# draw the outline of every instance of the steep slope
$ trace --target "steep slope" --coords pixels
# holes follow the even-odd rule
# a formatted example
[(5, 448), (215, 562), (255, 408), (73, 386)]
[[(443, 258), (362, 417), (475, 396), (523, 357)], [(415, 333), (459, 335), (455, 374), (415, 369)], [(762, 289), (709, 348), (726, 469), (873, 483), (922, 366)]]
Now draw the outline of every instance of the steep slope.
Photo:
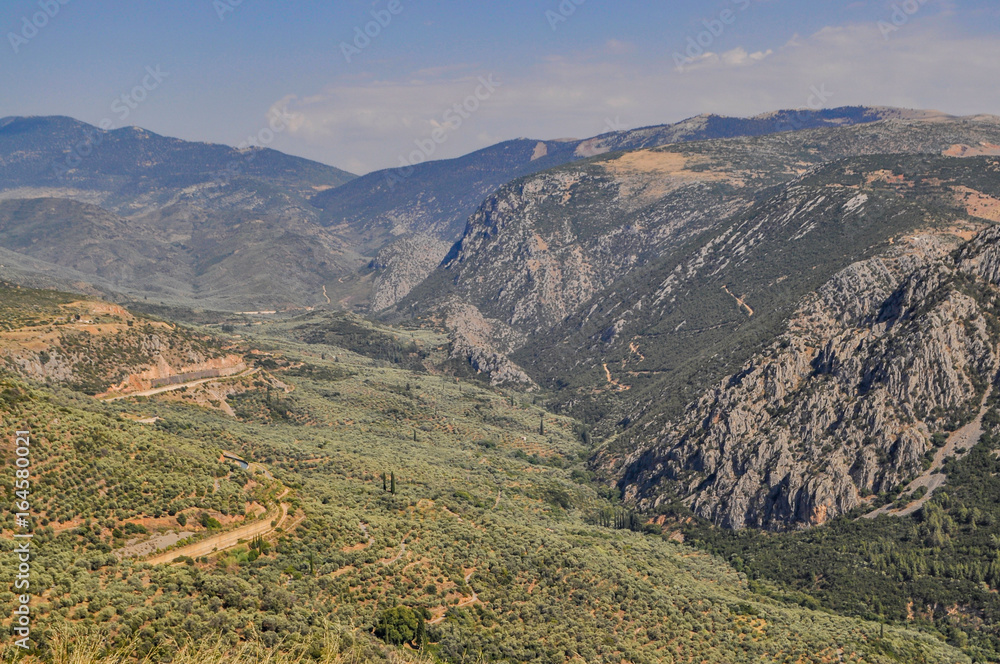
[(380, 312), (392, 306), (408, 294), (414, 287), (418, 285), (437, 267), (452, 245), (429, 235), (407, 235), (381, 248), (368, 266), (373, 272), (374, 278), (371, 308), (372, 312)]
[[(555, 383), (570, 365), (559, 354), (576, 354), (583, 345), (591, 347), (579, 361), (592, 362), (605, 355), (616, 361), (634, 353), (623, 340), (635, 335), (614, 334), (595, 344), (610, 328), (625, 326), (622, 316), (638, 315), (637, 330), (658, 318), (642, 312), (644, 289), (664, 280), (681, 260), (694, 260), (699, 249), (725, 228), (775, 186), (791, 181), (828, 160), (881, 152), (942, 153), (962, 138), (975, 144), (1000, 140), (1000, 127), (994, 122), (940, 122), (888, 121), (856, 127), (795, 132), (761, 137), (700, 142), (610, 155), (554, 169), (510, 183), (489, 199), (470, 220), (463, 238), (437, 271), (398, 305), (396, 312), (414, 317), (434, 312), (443, 319), (454, 306), (474, 307), (485, 324), (469, 334), (456, 327), (455, 337), (474, 336), (483, 341), (474, 363), (524, 347), (520, 361), (539, 365), (533, 373)], [(708, 296), (727, 312), (735, 299), (721, 291)], [(525, 348), (527, 336), (549, 330), (555, 332)], [(596, 377), (590, 372), (577, 383), (592, 385)], [(492, 340), (481, 331), (488, 328), (499, 331)]]
[[(978, 254), (966, 252), (962, 268), (949, 257), (956, 246), (991, 222), (963, 214), (965, 185), (974, 185), (983, 199), (1000, 206), (995, 160), (977, 159), (960, 163), (915, 158), (889, 179), (910, 201), (892, 204), (880, 219), (875, 192), (862, 169), (852, 162), (836, 166), (859, 178), (840, 223), (848, 225), (855, 216), (894, 236), (859, 254), (850, 251), (852, 235), (834, 236), (826, 251), (862, 257), (827, 280), (829, 267), (811, 260), (797, 263), (825, 283), (802, 299), (790, 316), (785, 313), (797, 297), (780, 300), (788, 281), (784, 271), (791, 264), (768, 241), (761, 245), (778, 270), (769, 276), (765, 263), (738, 265), (754, 252), (712, 251), (664, 282), (658, 296), (672, 299), (709, 275), (708, 286), (733, 279), (756, 315), (743, 308), (744, 323), (731, 323), (725, 336), (700, 335), (699, 347), (661, 367), (670, 373), (639, 386), (628, 415), (630, 426), (601, 454), (600, 465), (613, 472), (626, 494), (650, 507), (672, 494), (686, 499), (698, 513), (728, 527), (754, 526), (780, 528), (795, 524), (818, 524), (862, 505), (867, 497), (895, 490), (920, 473), (946, 434), (976, 416), (984, 393), (996, 370), (996, 326), (986, 277), (970, 278), (972, 264), (988, 275), (993, 230), (980, 235)], [(808, 235), (824, 232), (814, 213), (807, 218), (788, 216), (788, 222)], [(632, 382), (639, 383), (648, 364), (622, 361)], [(676, 331), (657, 340), (676, 352), (684, 350)], [(628, 342), (654, 356), (647, 332)], [(663, 332), (676, 320), (676, 305), (664, 310)], [(920, 212), (912, 199), (943, 203)], [(719, 264), (737, 263), (719, 275)], [(865, 244), (876, 238), (865, 230)], [(700, 394), (710, 380), (716, 386)]]
[[(978, 414), (978, 406), (997, 369), (997, 322), (986, 292), (962, 279), (963, 274), (935, 263), (906, 274), (921, 258), (938, 259), (954, 245), (931, 236), (918, 237), (892, 254), (853, 264), (820, 290), (818, 297), (796, 313), (789, 325), (790, 331), (697, 401), (681, 418), (660, 431), (645, 430), (645, 436), (656, 442), (626, 456), (620, 482), (630, 498), (648, 500), (667, 479), (673, 480), (678, 496), (690, 499), (694, 511), (728, 527), (781, 527), (788, 524), (819, 524), (862, 505), (866, 497), (888, 492), (920, 473), (926, 457), (935, 451), (934, 441)], [(901, 280), (905, 282), (894, 292), (885, 292)]]
[[(323, 210), (324, 223), (364, 251), (377, 251), (400, 236), (427, 236), (449, 245), (460, 238), (467, 221), (488, 195), (507, 182), (574, 161), (616, 151), (634, 150), (692, 141), (739, 136), (754, 136), (813, 128), (847, 126), (891, 119), (941, 117), (938, 113), (883, 108), (847, 107), (821, 110), (780, 111), (751, 118), (733, 118), (714, 115), (697, 116), (675, 124), (612, 132), (584, 140), (541, 141), (524, 139), (505, 142), (456, 159), (427, 162), (411, 166), (380, 171), (360, 177), (349, 184), (316, 195), (311, 201)], [(421, 239), (417, 248), (404, 237), (401, 246), (404, 250), (391, 250), (397, 259), (387, 266), (378, 261), (377, 274), (387, 273), (388, 277), (376, 281), (373, 311), (379, 311), (399, 301), (410, 290), (399, 287), (404, 284), (417, 285), (448, 252)], [(398, 269), (403, 277), (391, 276)]]
[(433, 277), (412, 292), (399, 308), (405, 314), (431, 310), (452, 329), (453, 351), (498, 380), (534, 381), (556, 390), (560, 406), (588, 420), (610, 441), (597, 460), (598, 467), (642, 508), (654, 510), (676, 497), (722, 526), (781, 528), (822, 522), (860, 506), (865, 497), (894, 490), (919, 474), (940, 435), (974, 416), (996, 364), (991, 312), (980, 289), (966, 289), (948, 256), (958, 245), (990, 225), (1000, 207), (995, 158), (939, 156), (956, 152), (955, 145), (996, 146), (999, 128), (994, 121), (904, 122), (705, 143), (614, 155), (546, 172), (507, 186), (473, 217), (462, 241)]

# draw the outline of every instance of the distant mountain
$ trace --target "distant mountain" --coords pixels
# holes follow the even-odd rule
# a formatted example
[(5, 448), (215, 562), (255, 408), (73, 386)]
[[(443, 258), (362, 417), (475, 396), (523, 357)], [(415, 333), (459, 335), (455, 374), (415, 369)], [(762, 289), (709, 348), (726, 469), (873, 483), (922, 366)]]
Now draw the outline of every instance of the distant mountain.
[(350, 181), (354, 176), (338, 169), (268, 149), (245, 150), (168, 138), (134, 127), (105, 132), (68, 117), (0, 119), (0, 247), (32, 260), (29, 268), (17, 259), (4, 261), (0, 271), (7, 280), (27, 272), (30, 284), (40, 273), (60, 284), (90, 283), (106, 294), (118, 293), (133, 299), (152, 298), (157, 302), (233, 310), (295, 308), (326, 303), (323, 288), (363, 267), (367, 261), (335, 236), (323, 230), (308, 199), (317, 192)]
[[(182, 141), (134, 127), (105, 131), (63, 116), (0, 119), (0, 200), (11, 201), (0, 210), (5, 229), (0, 233), (0, 248), (16, 253), (1, 263), (0, 274), (14, 281), (24, 272), (28, 283), (42, 275), (63, 286), (94, 287), (107, 297), (150, 298), (159, 303), (226, 310), (290, 309), (327, 306), (376, 311), (391, 307), (434, 271), (483, 199), (511, 180), (607, 152), (734, 135), (754, 135), (820, 126), (843, 126), (917, 114), (890, 109), (848, 108), (822, 111), (785, 111), (749, 119), (703, 116), (672, 125), (611, 133), (581, 141), (512, 140), (457, 159), (429, 162), (407, 169), (393, 169), (356, 178), (344, 171), (268, 149), (246, 149)], [(60, 204), (60, 198), (79, 205)]]
[(383, 170), (359, 177), (346, 186), (318, 193), (312, 199), (312, 203), (323, 210), (323, 223), (369, 251), (375, 251), (402, 234), (421, 234), (452, 242), (460, 236), (468, 217), (485, 197), (501, 185), (520, 176), (553, 167), (574, 159), (575, 143), (547, 143), (535, 140), (518, 139), (495, 145), (459, 158), (426, 162), (412, 167)]
[[(27, 283), (35, 283), (39, 272), (57, 280), (56, 285), (89, 283), (103, 293), (119, 293), (133, 299), (238, 311), (302, 307), (304, 303), (324, 303), (324, 286), (361, 267), (364, 260), (295, 209), (268, 213), (232, 208), (222, 213), (188, 205), (173, 205), (132, 218), (121, 217), (95, 205), (62, 198), (0, 199), (0, 245), (14, 255), (15, 260), (0, 260), (0, 276), (14, 280), (17, 272), (28, 273)], [(15, 270), (24, 258), (34, 261)]]
[(487, 196), (509, 181), (571, 162), (613, 152), (661, 146), (668, 144), (740, 136), (752, 136), (814, 128), (847, 126), (891, 119), (921, 119), (943, 116), (934, 112), (868, 107), (848, 107), (822, 110), (779, 111), (751, 118), (734, 118), (711, 115), (698, 116), (678, 123), (612, 132), (584, 140), (549, 141), (521, 139), (504, 142), (455, 159), (432, 161), (409, 167), (382, 170), (358, 178), (340, 187), (322, 192), (312, 198), (312, 203), (323, 210), (321, 222), (365, 254), (378, 251), (401, 236), (418, 236), (417, 242), (426, 249), (417, 253), (394, 251), (399, 261), (376, 269), (379, 274), (399, 270), (404, 276), (390, 275), (378, 283), (392, 283), (390, 291), (376, 292), (373, 299), (375, 311), (388, 307), (409, 291), (401, 285), (414, 286), (430, 273), (426, 266), (439, 262), (447, 252), (439, 243), (453, 243), (461, 237), (467, 221)]
[(325, 212), (324, 222), (357, 239), (359, 246), (366, 249), (381, 248), (391, 237), (406, 233), (427, 234), (446, 241), (457, 241), (464, 229), (466, 221), (486, 196), (502, 185), (517, 178), (573, 161), (611, 152), (654, 147), (675, 143), (741, 136), (755, 136), (786, 131), (867, 123), (888, 119), (917, 118), (940, 115), (930, 112), (864, 107), (846, 107), (822, 110), (780, 111), (750, 118), (733, 118), (714, 115), (699, 116), (677, 123), (609, 133), (584, 140), (549, 141), (521, 139), (504, 142), (458, 158), (425, 162), (414, 166), (382, 170), (357, 178), (345, 186), (321, 192), (311, 201)]
[(309, 197), (324, 189), (337, 187), (356, 177), (339, 169), (265, 148), (238, 149), (222, 145), (186, 141), (162, 136), (137, 127), (128, 127), (107, 131), (67, 117), (49, 117), (9, 117), (0, 119), (0, 186), (4, 191), (20, 188), (52, 188), (96, 192), (105, 207), (116, 211), (137, 201), (163, 204), (182, 192), (188, 196), (210, 198), (225, 191), (225, 186), (234, 182), (254, 182), (271, 187), (279, 187), (298, 197)]

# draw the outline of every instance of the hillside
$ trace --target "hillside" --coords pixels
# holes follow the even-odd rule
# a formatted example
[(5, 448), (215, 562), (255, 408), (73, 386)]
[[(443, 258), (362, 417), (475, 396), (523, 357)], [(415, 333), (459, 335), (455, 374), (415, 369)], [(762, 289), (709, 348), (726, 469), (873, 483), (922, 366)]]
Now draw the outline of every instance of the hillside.
[(829, 160), (882, 152), (943, 153), (961, 136), (975, 145), (1000, 139), (997, 123), (889, 121), (855, 127), (795, 132), (762, 137), (700, 142), (610, 155), (554, 169), (510, 183), (488, 199), (471, 219), (463, 237), (438, 270), (395, 309), (408, 316), (446, 315), (451, 308), (474, 308), (483, 322), (465, 336), (480, 334), (487, 325), (496, 329), (483, 342), (483, 354), (507, 354), (525, 344), (525, 334), (546, 331), (559, 323), (559, 337), (572, 332), (586, 315), (591, 335), (601, 333), (615, 322), (600, 310), (617, 302), (611, 285), (623, 285), (636, 271), (664, 269), (664, 279), (681, 256), (690, 255), (776, 186), (789, 183)]
[[(240, 311), (325, 304), (323, 287), (364, 266), (366, 260), (317, 224), (316, 211), (307, 200), (318, 191), (343, 184), (355, 176), (327, 166), (267, 149), (240, 149), (168, 138), (134, 127), (107, 132), (68, 118), (6, 118), (0, 121), (0, 247), (16, 254), (3, 261), (2, 277), (31, 285), (42, 279), (59, 286), (93, 290), (117, 298)], [(260, 272), (261, 264), (276, 266), (273, 274)], [(68, 170), (60, 167), (68, 158), (74, 165)]]
[[(679, 417), (651, 392), (639, 425), (652, 445), (627, 453), (621, 482), (632, 497), (649, 494), (652, 472), (676, 479), (679, 494), (692, 497), (692, 509), (728, 527), (779, 527), (790, 524), (820, 524), (866, 503), (871, 497), (896, 489), (921, 472), (927, 453), (934, 454), (936, 436), (955, 429), (976, 414), (996, 368), (994, 326), (987, 285), (967, 278), (949, 259), (971, 234), (988, 239), (987, 223), (955, 217), (940, 209), (922, 213), (909, 228), (882, 221), (878, 227), (897, 236), (887, 247), (849, 265), (804, 297), (794, 292), (782, 303), (783, 289), (775, 287), (787, 273), (788, 259), (776, 258), (777, 272), (735, 270), (742, 298), (763, 312), (730, 329), (731, 339), (719, 338), (689, 356), (703, 358), (684, 367), (692, 373), (707, 365), (726, 366), (714, 352), (733, 362), (756, 337), (767, 340), (774, 329), (778, 337), (711, 387)], [(818, 193), (804, 192), (799, 209), (834, 203), (872, 223), (879, 219), (878, 198), (855, 191), (819, 202)], [(788, 219), (790, 232), (823, 233), (823, 224), (813, 212), (806, 228), (794, 217)], [(990, 163), (966, 163), (958, 181), (969, 182)], [(616, 445), (602, 462), (613, 466), (623, 447)], [(904, 172), (913, 187), (927, 186), (923, 176)], [(906, 208), (891, 207), (893, 220), (904, 222)], [(830, 239), (842, 248), (850, 248), (842, 232)], [(777, 258), (769, 243), (753, 248)], [(702, 273), (709, 272), (716, 258), (707, 255)], [(925, 178), (937, 180), (943, 169), (931, 169)], [(801, 302), (789, 318), (784, 313), (792, 302)], [(653, 423), (677, 422), (658, 431)], [(621, 443), (629, 446), (636, 438), (627, 434)], [(664, 382), (653, 389), (665, 396)], [(746, 252), (748, 268), (754, 252)]]
[[(792, 657), (803, 662), (965, 662), (971, 659), (927, 633), (807, 609), (789, 599), (764, 594), (724, 563), (648, 528), (592, 488), (580, 459), (587, 456), (576, 421), (542, 411), (522, 394), (503, 393), (328, 345), (335, 338), (359, 349), (375, 350), (366, 340), (394, 337), (435, 362), (445, 357), (443, 335), (433, 330), (396, 330), (317, 314), (240, 331), (256, 363), (265, 373), (244, 380), (239, 391), (219, 391), (226, 379), (160, 395), (106, 402), (6, 373), (0, 380), (2, 419), (32, 430), (33, 579), (39, 590), (33, 631), (46, 661), (63, 638), (85, 645), (89, 633), (110, 648), (132, 641), (140, 656), (159, 646), (166, 655), (189, 639), (224, 651), (242, 641), (328, 661), (408, 661), (418, 656), (389, 633), (411, 619), (425, 659), (460, 663), (472, 653), (489, 661), (636, 661), (760, 662)], [(198, 558), (181, 558), (174, 564), (151, 564), (144, 558), (151, 549), (173, 546), (179, 557), (186, 542), (221, 542), (220, 535), (275, 516), (281, 509), (288, 515), (281, 529)], [(73, 298), (49, 292), (20, 293), (26, 302), (3, 312), (3, 323), (25, 335), (36, 334), (37, 321)], [(13, 514), (3, 519), (0, 545), (12, 548)], [(14, 492), (12, 465), (5, 463), (1, 489), (10, 500)], [(2, 445), (5, 459), (14, 455), (10, 439)], [(11, 566), (3, 567), (0, 578), (10, 583)]]
[(0, 282), (0, 365), (23, 377), (55, 385), (62, 385), (89, 395), (119, 395), (147, 389), (187, 374), (203, 372), (218, 376), (237, 373), (247, 367), (238, 350), (213, 338), (158, 320), (135, 316), (120, 306), (52, 291), (25, 289)]
[(848, 107), (822, 110), (780, 111), (750, 118), (733, 118), (707, 114), (676, 123), (608, 133), (588, 139), (538, 140), (520, 139), (501, 143), (456, 159), (433, 161), (370, 173), (340, 187), (319, 193), (311, 201), (323, 210), (323, 222), (363, 252), (390, 251), (396, 260), (388, 262), (377, 258), (372, 266), (379, 277), (374, 285), (372, 311), (381, 311), (395, 304), (432, 272), (452, 244), (461, 238), (467, 221), (487, 197), (508, 182), (567, 163), (611, 152), (649, 148), (677, 143), (740, 136), (754, 136), (814, 128), (847, 126), (889, 119), (936, 117), (940, 114), (884, 108)]
[[(822, 384), (801, 381), (827, 364), (823, 350), (837, 333), (818, 326), (820, 313), (840, 321), (874, 319), (922, 260), (934, 265), (995, 220), (998, 198), (988, 157), (951, 158), (958, 145), (996, 145), (1000, 135), (995, 121), (895, 121), (858, 127), (701, 143), (614, 155), (563, 167), (512, 183), (484, 204), (445, 264), (397, 307), (401, 314), (440, 320), (451, 329), (453, 352), (496, 380), (555, 388), (557, 407), (586, 419), (608, 442), (595, 464), (635, 504), (651, 511), (673, 496), (685, 499), (698, 514), (735, 529), (749, 525), (772, 528), (821, 523), (856, 507), (864, 497), (894, 489), (915, 475), (941, 426), (968, 416), (982, 395), (978, 374), (989, 364), (982, 337), (966, 341), (942, 328), (950, 353), (946, 375), (922, 394), (907, 386), (913, 402), (897, 411), (887, 394), (873, 391), (851, 416), (867, 422), (854, 433), (826, 428), (846, 418), (841, 405), (853, 402), (857, 384), (868, 385), (884, 346), (872, 345), (836, 394), (813, 396)], [(919, 341), (910, 327), (892, 334), (905, 365)], [(776, 421), (798, 407), (808, 409), (781, 434)], [(783, 441), (772, 448), (758, 443), (764, 432)], [(932, 359), (944, 351), (926, 350), (928, 372), (938, 372)], [(801, 343), (780, 336), (795, 328), (804, 330)], [(844, 330), (845, 345), (870, 334)], [(788, 384), (765, 388), (773, 371)], [(923, 421), (919, 434), (906, 433), (913, 418)], [(798, 343), (795, 357), (781, 351)], [(772, 405), (760, 395), (778, 393)]]
[(358, 178), (346, 185), (317, 194), (311, 201), (325, 212), (325, 221), (342, 233), (356, 234), (360, 246), (375, 250), (385, 245), (386, 241), (402, 234), (428, 235), (450, 243), (460, 239), (467, 220), (486, 197), (506, 182), (573, 161), (611, 152), (649, 148), (675, 143), (741, 136), (755, 136), (795, 130), (862, 124), (893, 118), (920, 117), (926, 113), (883, 108), (846, 107), (825, 110), (782, 111), (749, 118), (736, 118), (708, 115), (688, 119), (678, 123), (612, 132), (585, 139), (540, 140), (522, 139), (504, 142), (455, 159), (439, 160), (375, 172)]

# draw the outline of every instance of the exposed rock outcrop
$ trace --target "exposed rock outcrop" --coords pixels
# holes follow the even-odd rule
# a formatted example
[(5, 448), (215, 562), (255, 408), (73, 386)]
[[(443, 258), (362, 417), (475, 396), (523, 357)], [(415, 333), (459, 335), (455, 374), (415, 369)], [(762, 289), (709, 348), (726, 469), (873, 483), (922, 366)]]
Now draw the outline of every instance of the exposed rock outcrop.
[(790, 322), (788, 332), (689, 407), (683, 417), (649, 437), (653, 442), (623, 459), (620, 483), (629, 499), (651, 507), (674, 495), (684, 498), (696, 512), (728, 528), (816, 525), (861, 505), (867, 497), (894, 488), (920, 472), (925, 455), (933, 450), (932, 435), (952, 430), (973, 417), (988, 383), (998, 370), (996, 291), (979, 277), (997, 283), (1000, 232), (985, 230), (953, 260), (954, 237), (946, 234), (914, 236), (887, 255), (855, 263), (835, 276), (802, 306)]
[(416, 235), (401, 238), (381, 249), (370, 265), (375, 271), (371, 308), (372, 312), (380, 312), (394, 305), (409, 293), (414, 287), (420, 283), (439, 265), (451, 246), (450, 243), (425, 235)]

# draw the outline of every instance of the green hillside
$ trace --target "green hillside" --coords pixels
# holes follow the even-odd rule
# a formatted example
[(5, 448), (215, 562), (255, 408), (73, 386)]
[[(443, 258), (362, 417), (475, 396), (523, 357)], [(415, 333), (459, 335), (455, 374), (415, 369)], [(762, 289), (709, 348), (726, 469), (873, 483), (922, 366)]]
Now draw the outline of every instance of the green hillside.
[[(444, 359), (445, 337), (431, 329), (396, 330), (310, 319), (233, 329), (259, 371), (247, 378), (198, 384), (151, 396), (104, 403), (60, 387), (46, 387), (6, 372), (0, 390), (4, 424), (33, 430), (34, 632), (41, 661), (70, 661), (58, 655), (59, 642), (96, 634), (107, 649), (131, 643), (136, 654), (164, 658), (190, 640), (228, 651), (241, 643), (334, 661), (403, 661), (634, 662), (954, 662), (968, 659), (929, 635), (805, 608), (761, 593), (729, 565), (648, 527), (595, 490), (581, 461), (590, 454), (579, 422), (542, 411), (529, 395), (498, 391), (423, 369), (410, 371), (373, 351), (364, 356), (309, 335), (302, 325), (327, 326), (360, 351), (372, 348), (362, 340), (392, 338), (434, 364)], [(229, 530), (259, 524), (267, 533), (205, 555), (184, 557), (185, 547), (221, 542)], [(176, 564), (147, 564), (135, 547), (149, 541), (172, 542)], [(13, 468), (5, 462), (1, 483), (8, 503), (13, 496)], [(13, 515), (6, 514), (0, 544), (11, 551)], [(247, 469), (221, 460), (224, 451), (248, 461)], [(0, 565), (0, 586), (9, 587), (13, 568)], [(286, 510), (277, 530), (269, 530), (267, 518)], [(12, 441), (6, 440), (4, 460), (13, 458)]]

